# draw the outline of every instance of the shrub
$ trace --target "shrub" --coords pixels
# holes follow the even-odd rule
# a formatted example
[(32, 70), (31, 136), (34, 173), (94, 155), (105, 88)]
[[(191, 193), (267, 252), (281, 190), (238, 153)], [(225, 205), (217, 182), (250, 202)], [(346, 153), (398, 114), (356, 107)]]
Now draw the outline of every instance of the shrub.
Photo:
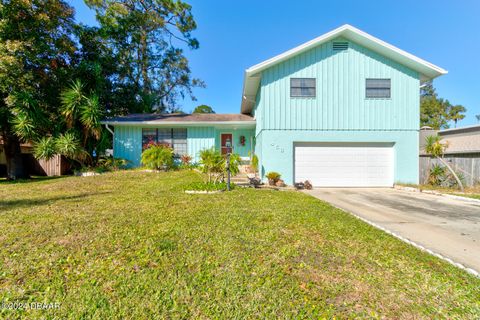
[(437, 186), (441, 185), (441, 184), (445, 177), (445, 168), (438, 165), (434, 165), (430, 170), (428, 178), (428, 182), (430, 185)]
[(146, 167), (153, 170), (161, 170), (159, 169), (167, 170), (171, 168), (174, 164), (173, 158), (174, 154), (173, 149), (167, 146), (163, 145), (151, 145), (150, 147), (142, 152), (141, 163)]
[(255, 173), (259, 172), (258, 171), (259, 164), (259, 160), (256, 154), (254, 154), (251, 159), (251, 166)]
[(277, 172), (270, 172), (266, 174), (266, 176), (268, 180), (270, 185), (275, 185), (281, 177), (281, 174)]
[(100, 167), (106, 170), (107, 171), (117, 171), (123, 169), (124, 169), (128, 166), (129, 162), (128, 160), (120, 158), (115, 158), (110, 156), (108, 157), (104, 157), (99, 159), (98, 162), (98, 167)]
[[(200, 163), (202, 172), (207, 175), (207, 182), (211, 182), (215, 183), (224, 181), (226, 174), (226, 160), (225, 156), (221, 154), (218, 150), (212, 149), (205, 149), (200, 152)], [(237, 154), (230, 154), (230, 171), (232, 176), (236, 176), (239, 172), (240, 156)]]
[(181, 161), (182, 165), (187, 166), (189, 166), (191, 163), (192, 157), (190, 155), (186, 154), (185, 154), (181, 156)]

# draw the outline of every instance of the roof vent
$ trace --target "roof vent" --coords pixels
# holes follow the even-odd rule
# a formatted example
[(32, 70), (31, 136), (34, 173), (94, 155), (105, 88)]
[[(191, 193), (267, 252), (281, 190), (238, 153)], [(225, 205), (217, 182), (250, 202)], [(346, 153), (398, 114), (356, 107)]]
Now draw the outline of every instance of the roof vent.
[(349, 47), (349, 43), (345, 41), (337, 41), (333, 42), (333, 51), (343, 51), (348, 49)]

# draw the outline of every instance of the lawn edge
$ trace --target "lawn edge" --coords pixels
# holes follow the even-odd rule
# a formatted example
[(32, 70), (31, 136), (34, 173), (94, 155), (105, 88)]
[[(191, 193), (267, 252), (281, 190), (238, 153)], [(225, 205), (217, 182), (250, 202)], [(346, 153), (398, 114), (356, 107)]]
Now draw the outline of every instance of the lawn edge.
[(443, 193), (435, 190), (423, 190), (419, 188), (415, 187), (406, 186), (398, 185), (394, 185), (394, 189), (410, 192), (416, 192), (435, 195), (437, 196), (441, 196), (457, 200), (475, 203), (480, 205), (480, 200), (478, 199), (468, 197), (464, 196), (451, 194), (447, 193)]
[[(388, 229), (373, 222), (358, 215), (335, 205), (325, 200), (331, 206), (343, 211), (364, 222), (408, 244), (413, 246), (421, 251), (425, 252), (442, 260), (447, 262), (452, 265), (480, 279), (480, 271), (473, 269), (451, 259), (422, 245), (417, 243), (394, 232)], [(318, 200), (315, 196), (314, 198)]]

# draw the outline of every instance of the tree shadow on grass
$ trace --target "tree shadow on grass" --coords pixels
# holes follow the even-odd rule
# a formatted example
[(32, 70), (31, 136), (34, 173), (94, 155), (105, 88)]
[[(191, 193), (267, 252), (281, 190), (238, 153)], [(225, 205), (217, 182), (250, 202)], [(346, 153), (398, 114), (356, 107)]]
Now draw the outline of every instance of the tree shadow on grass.
[(93, 193), (83, 193), (74, 195), (64, 196), (49, 197), (39, 198), (31, 198), (8, 200), (0, 200), (0, 211), (12, 208), (16, 208), (31, 207), (36, 206), (49, 205), (53, 204), (58, 201), (82, 199), (111, 193), (112, 192), (97, 192)]
[(55, 180), (64, 178), (69, 176), (33, 176), (29, 179), (8, 180), (7, 178), (1, 177), (0, 178), (0, 185), (17, 184), (24, 184), (40, 182), (50, 180)]

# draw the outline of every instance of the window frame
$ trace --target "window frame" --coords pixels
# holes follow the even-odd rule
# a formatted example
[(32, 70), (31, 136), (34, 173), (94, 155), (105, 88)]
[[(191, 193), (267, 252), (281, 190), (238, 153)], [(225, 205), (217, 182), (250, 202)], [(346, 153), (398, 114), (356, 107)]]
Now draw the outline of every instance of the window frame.
[[(142, 151), (146, 150), (145, 149), (144, 136), (144, 131), (148, 130), (150, 131), (155, 130), (155, 136), (154, 143), (167, 144), (173, 149), (174, 153), (177, 158), (183, 155), (188, 154), (188, 133), (187, 128), (178, 128), (168, 127), (166, 128), (142, 128)], [(162, 139), (160, 142), (160, 137), (159, 130), (164, 130), (166, 133), (168, 130), (168, 138), (163, 138), (167, 136), (162, 134)], [(177, 131), (177, 135), (180, 130), (182, 130), (182, 137), (175, 137), (174, 132)], [(183, 149), (181, 153), (177, 153), (178, 145), (181, 145)], [(175, 146), (177, 145), (177, 151)]]
[[(379, 100), (387, 100), (392, 98), (392, 83), (391, 78), (366, 78), (365, 81), (365, 99)], [(375, 81), (376, 80), (385, 81), (387, 80), (389, 84), (388, 88), (386, 87), (379, 86), (375, 87), (369, 87), (368, 85), (369, 79), (371, 82), (371, 80)], [(368, 95), (369, 89), (374, 90), (388, 90), (388, 96), (378, 96), (380, 95), (374, 96), (370, 96)]]
[[(290, 78), (290, 98), (302, 98), (315, 99), (317, 96), (317, 78), (313, 77), (306, 77), (298, 78), (300, 77), (296, 77), (294, 78)], [(313, 87), (301, 86), (300, 85), (296, 86), (293, 86), (293, 81), (295, 81), (296, 80), (313, 80)], [(313, 88), (313, 95), (304, 95), (300, 94), (296, 95), (293, 94), (293, 90), (291, 90), (295, 88), (296, 89), (300, 89), (300, 91), (303, 89), (311, 89)]]

